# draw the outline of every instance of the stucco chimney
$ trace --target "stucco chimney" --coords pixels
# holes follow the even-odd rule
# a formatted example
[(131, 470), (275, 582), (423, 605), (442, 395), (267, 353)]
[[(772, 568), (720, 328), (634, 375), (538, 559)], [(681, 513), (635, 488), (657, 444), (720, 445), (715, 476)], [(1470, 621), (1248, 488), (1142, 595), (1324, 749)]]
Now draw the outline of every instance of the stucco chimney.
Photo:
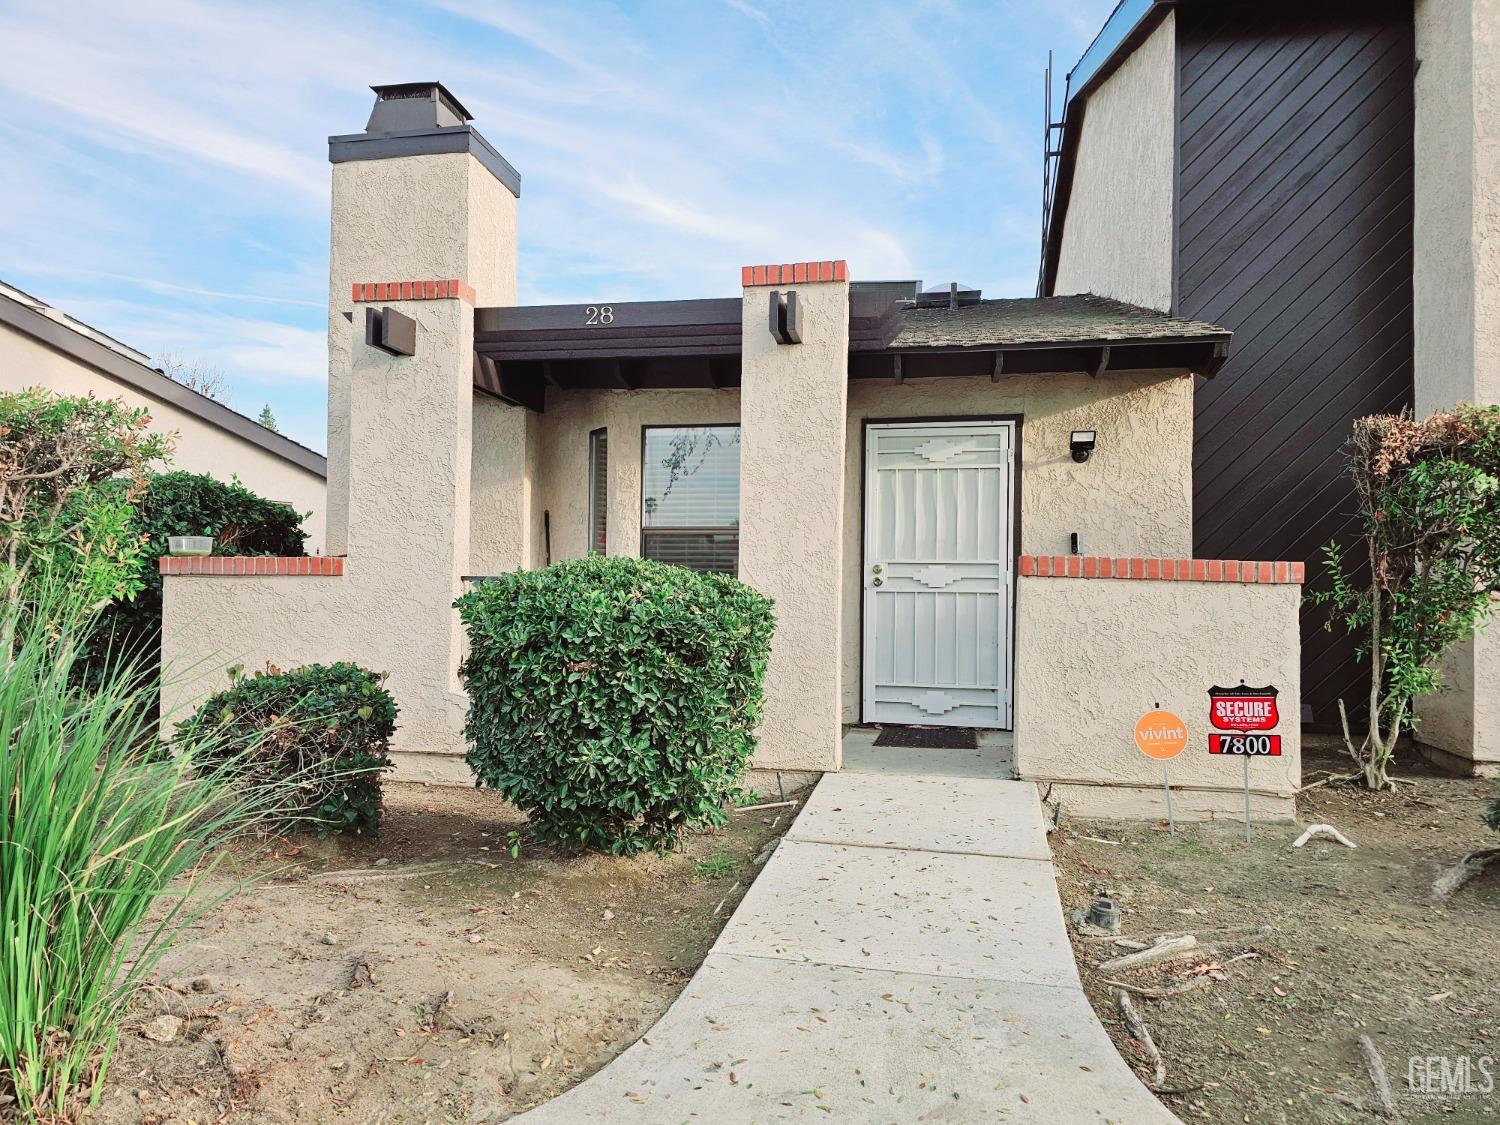
[(371, 86), (377, 97), (363, 133), (329, 136), (329, 161), (336, 164), (463, 152), (472, 156), (514, 196), (520, 197), (521, 174), (470, 123), (472, 115), (439, 81)]
[[(439, 82), (373, 86), (376, 100), (364, 132), (329, 137), (329, 158), (332, 164), (328, 340), (329, 380), (327, 545), (330, 554), (370, 552), (382, 537), (460, 543), (467, 567), (468, 480), (472, 389), (472, 305), (513, 305), (519, 174), (471, 124), (467, 109)], [(400, 473), (411, 474), (409, 465), (386, 480), (374, 472), (380, 459), (355, 445), (361, 431), (378, 435), (393, 420), (383, 417), (379, 387), (391, 362), (400, 367), (406, 437), (429, 425), (417, 447), (448, 451), (446, 475), (463, 481), (463, 493), (419, 505), (447, 529), (384, 526), (375, 517), (384, 491), (405, 491)], [(363, 293), (408, 293), (429, 298), (397, 310), (418, 322), (418, 356), (396, 359), (365, 346)], [(447, 307), (454, 281), (467, 296), (462, 317)], [(417, 393), (418, 370), (429, 380), (425, 394)]]

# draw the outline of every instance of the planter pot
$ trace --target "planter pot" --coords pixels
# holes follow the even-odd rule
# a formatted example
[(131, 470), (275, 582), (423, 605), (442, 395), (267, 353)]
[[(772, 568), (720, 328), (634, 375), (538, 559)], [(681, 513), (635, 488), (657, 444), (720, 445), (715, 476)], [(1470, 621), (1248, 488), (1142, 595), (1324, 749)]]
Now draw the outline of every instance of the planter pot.
[(211, 555), (214, 543), (213, 537), (207, 536), (169, 536), (169, 553), (174, 556), (182, 556), (201, 557)]

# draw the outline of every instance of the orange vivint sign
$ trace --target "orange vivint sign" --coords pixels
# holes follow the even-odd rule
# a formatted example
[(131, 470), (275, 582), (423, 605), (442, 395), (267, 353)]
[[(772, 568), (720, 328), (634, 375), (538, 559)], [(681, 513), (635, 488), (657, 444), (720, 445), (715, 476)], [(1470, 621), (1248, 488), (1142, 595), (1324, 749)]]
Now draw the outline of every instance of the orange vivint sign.
[(1159, 760), (1166, 760), (1175, 757), (1185, 748), (1188, 738), (1186, 726), (1182, 719), (1174, 713), (1160, 710), (1154, 710), (1143, 715), (1136, 725), (1135, 740), (1139, 749), (1149, 757)]

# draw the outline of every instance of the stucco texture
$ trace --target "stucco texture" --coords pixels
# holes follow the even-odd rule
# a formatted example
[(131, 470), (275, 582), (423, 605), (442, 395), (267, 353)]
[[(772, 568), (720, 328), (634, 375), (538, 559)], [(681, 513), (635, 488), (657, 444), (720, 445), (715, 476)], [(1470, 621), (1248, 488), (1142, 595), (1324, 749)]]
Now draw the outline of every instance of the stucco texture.
[(847, 416), (848, 283), (832, 282), (797, 286), (802, 318), (802, 344), (778, 345), (766, 328), (769, 288), (751, 287), (744, 290), (741, 408), (741, 514), (740, 579), (775, 600), (777, 624), (766, 682), (766, 703), (755, 766), (834, 770), (840, 766), (842, 725), (842, 584), (846, 568), (844, 483)]
[(1137, 719), (1157, 706), (1181, 716), (1190, 734), (1187, 748), (1169, 763), (1175, 814), (1187, 818), (1243, 815), (1241, 762), (1208, 754), (1208, 687), (1244, 684), (1278, 687), (1283, 756), (1251, 761), (1252, 816), (1289, 820), (1294, 814), (1293, 796), (1300, 782), (1300, 586), (1288, 585), (1026, 577), (1019, 579), (1017, 597), (1015, 752), (1021, 778), (1061, 787), (1070, 810), (1081, 815), (1158, 815), (1164, 810), (1161, 764), (1139, 752), (1132, 737)]
[(473, 400), (473, 438), (471, 467), (470, 574), (491, 575), (540, 564), (542, 508), (539, 501), (541, 422), (535, 413), (477, 393)]
[(1175, 139), (1175, 16), (1170, 13), (1140, 47), (1087, 99), (1077, 160), (1064, 225), (1054, 294), (1094, 293), (1165, 312), (1172, 307)]
[[(1492, 0), (1419, 0), (1415, 8), (1416, 49), (1420, 65), (1415, 79), (1414, 314), (1415, 409), (1421, 416), (1463, 402), (1500, 403), (1500, 4)], [(1419, 701), (1416, 737), (1443, 766), (1490, 775), (1500, 774), (1500, 637), (1494, 629), (1449, 652), (1442, 665), (1444, 689)]]
[(351, 347), (362, 340), (364, 308), (350, 301), (354, 282), (458, 278), (474, 287), (479, 305), (514, 304), (516, 265), (516, 198), (468, 153), (453, 153), (332, 164), (329, 307), (328, 535), (329, 553), (346, 553), (348, 545), (349, 466), (354, 463), (349, 426)]
[(307, 550), (312, 554), (325, 550), (326, 487), (323, 478), (207, 422), (193, 414), (137, 390), (5, 326), (0, 326), (0, 391), (15, 391), (40, 386), (62, 395), (93, 395), (103, 398), (119, 398), (133, 407), (148, 409), (155, 432), (177, 435), (169, 468), (227, 479), (237, 476), (244, 485), (263, 497), (288, 503), (299, 513), (308, 513), (301, 526), (308, 533)]
[[(1083, 554), (1182, 557), (1191, 556), (1192, 376), (1110, 374), (1100, 378), (1075, 373), (1009, 377), (912, 380), (899, 385), (884, 381), (856, 381), (850, 385), (844, 475), (844, 578), (842, 588), (843, 719), (860, 722), (864, 447), (865, 422), (1020, 416), (1020, 554), (1068, 554), (1071, 532), (1080, 533)], [(1099, 444), (1087, 463), (1074, 463), (1068, 445), (1071, 430), (1096, 430)]]
[[(348, 430), (350, 448), (348, 558), (344, 578), (169, 577), (164, 584), (163, 709), (170, 715), (223, 684), (223, 668), (236, 663), (253, 669), (269, 661), (284, 666), (331, 659), (350, 659), (390, 676), (388, 685), (401, 709), (393, 748), (402, 752), (461, 754), (465, 703), (456, 676), (462, 634), (452, 604), (469, 565), (472, 408), (472, 310), (460, 300), (392, 302), (419, 323), (417, 355), (395, 358), (357, 341), (348, 346), (354, 387)], [(340, 319), (344, 334), (359, 330)]]

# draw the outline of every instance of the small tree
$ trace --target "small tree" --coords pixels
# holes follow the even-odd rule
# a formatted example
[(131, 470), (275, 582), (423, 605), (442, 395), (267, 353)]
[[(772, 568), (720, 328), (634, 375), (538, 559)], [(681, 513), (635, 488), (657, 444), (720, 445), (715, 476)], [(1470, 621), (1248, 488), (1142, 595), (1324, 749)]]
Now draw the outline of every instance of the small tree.
[(1439, 687), (1438, 661), (1452, 645), (1474, 635), (1497, 606), (1494, 592), (1500, 585), (1500, 408), (1459, 407), (1417, 422), (1408, 414), (1366, 417), (1357, 421), (1346, 449), (1359, 503), (1369, 573), (1366, 577), (1335, 542), (1323, 549), (1333, 589), (1313, 595), (1314, 603), (1330, 603), (1351, 631), (1363, 637), (1358, 651), (1370, 664), (1369, 712), (1365, 737), (1355, 743), (1342, 699), (1339, 703), (1346, 745), (1359, 770), (1358, 777), (1372, 789), (1390, 788), (1388, 766), (1403, 725), (1414, 723), (1413, 700)]
[(227, 405), (231, 397), (227, 379), (221, 368), (196, 360), (188, 360), (172, 351), (161, 352), (155, 362), (156, 368), (172, 380), (206, 397)]
[(58, 396), (40, 388), (0, 395), (0, 586), (6, 604), (35, 600), (37, 583), (44, 581), (66, 589), (83, 604), (97, 608), (112, 599), (131, 596), (139, 587), (138, 566), (143, 543), (129, 528), (133, 507), (146, 485), (148, 465), (167, 456), (171, 447), (166, 437), (148, 431), (149, 414), (115, 399)]
[(275, 433), (279, 433), (279, 427), (268, 403), (264, 405), (257, 419), (258, 423), (265, 428)]

